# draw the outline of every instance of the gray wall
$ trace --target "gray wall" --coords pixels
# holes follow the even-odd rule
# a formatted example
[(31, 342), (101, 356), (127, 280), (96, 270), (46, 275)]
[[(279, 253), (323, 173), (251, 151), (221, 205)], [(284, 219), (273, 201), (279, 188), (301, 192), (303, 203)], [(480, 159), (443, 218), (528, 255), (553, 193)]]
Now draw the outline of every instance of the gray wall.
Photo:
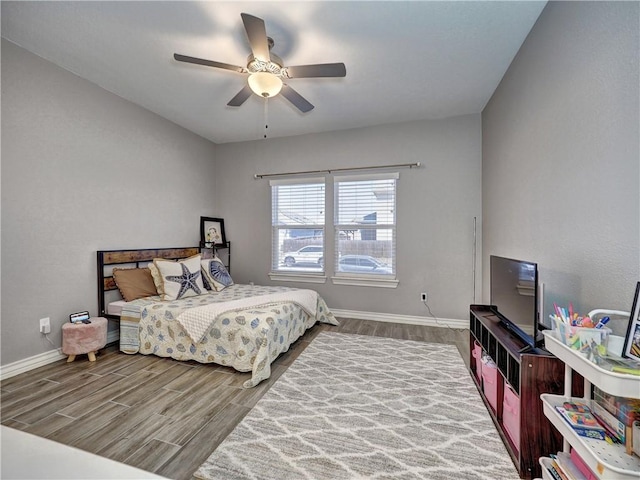
[[(417, 122), (287, 138), (218, 145), (216, 165), (216, 210), (225, 220), (227, 237), (232, 243), (232, 273), (235, 280), (243, 283), (270, 284), (271, 216), (269, 180), (254, 180), (254, 174), (419, 162), (424, 166), (416, 169), (400, 169), (397, 203), (397, 271), (400, 284), (396, 289), (352, 286), (334, 286), (328, 279), (325, 285), (314, 285), (331, 308), (406, 315), (427, 316), (427, 310), (420, 300), (420, 292), (427, 291), (432, 312), (438, 317), (460, 319), (468, 318), (468, 306), (473, 300), (472, 256), (473, 238), (473, 218), (481, 216), (481, 133), (480, 114), (442, 120)], [(332, 228), (327, 225), (327, 237), (332, 239)], [(307, 288), (310, 284), (287, 284)], [(332, 212), (331, 199), (326, 209)]]
[[(639, 2), (549, 2), (483, 113), (483, 168), (482, 172), (483, 224), (484, 300), (489, 300), (489, 254), (509, 256), (539, 262), (541, 281), (545, 283), (546, 319), (554, 301), (566, 307), (570, 300), (583, 313), (595, 308), (630, 310), (636, 283), (640, 278), (640, 227), (639, 74)], [(625, 326), (619, 323), (616, 334)]]
[(549, 304), (573, 302), (582, 312), (597, 307), (628, 309), (640, 271), (640, 168), (638, 100), (638, 2), (550, 2), (541, 16), (482, 115), (477, 115), (288, 138), (216, 146), (3, 40), (2, 45), (2, 365), (51, 350), (38, 331), (38, 318), (52, 317), (52, 341), (60, 346), (60, 328), (70, 312), (86, 309), (96, 313), (95, 250), (193, 244), (198, 240), (200, 215), (224, 217), (228, 237), (233, 243), (232, 273), (236, 281), (268, 284), (270, 260), (270, 197), (268, 180), (254, 180), (253, 174), (421, 161), (423, 168), (400, 171), (398, 198), (398, 289), (318, 285), (318, 289), (332, 308), (386, 313), (428, 316), (418, 294), (426, 290), (433, 313), (442, 318), (467, 318), (468, 304), (474, 301), (472, 271), (473, 217), (479, 218), (485, 287), (475, 300), (488, 301), (488, 256), (496, 254), (538, 261)]
[(49, 316), (52, 324), (51, 340), (58, 348), (61, 344), (61, 326), (72, 312), (88, 309), (94, 316), (97, 311), (96, 250), (109, 249), (196, 245), (199, 238), (199, 216), (215, 213), (213, 186), (215, 145), (4, 40), (2, 44), (2, 252), (1, 361), (3, 365), (53, 349), (38, 331), (39, 319)]

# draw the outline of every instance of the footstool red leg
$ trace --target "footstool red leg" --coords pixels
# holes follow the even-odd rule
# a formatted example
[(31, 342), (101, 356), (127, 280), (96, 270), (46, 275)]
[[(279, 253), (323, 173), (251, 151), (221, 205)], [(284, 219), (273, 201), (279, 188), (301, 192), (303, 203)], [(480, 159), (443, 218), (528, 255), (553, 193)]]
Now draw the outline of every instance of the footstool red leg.
[(95, 362), (96, 360), (95, 352), (89, 352), (88, 354), (88, 358), (90, 362)]
[(67, 358), (67, 363), (73, 362), (75, 359), (76, 355), (69, 355), (68, 360)]

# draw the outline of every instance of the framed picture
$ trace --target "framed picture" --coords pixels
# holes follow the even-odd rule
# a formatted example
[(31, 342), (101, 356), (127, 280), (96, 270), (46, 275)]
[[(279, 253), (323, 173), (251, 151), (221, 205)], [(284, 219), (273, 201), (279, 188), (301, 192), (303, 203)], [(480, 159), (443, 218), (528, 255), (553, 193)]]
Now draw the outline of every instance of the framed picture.
[(224, 220), (220, 218), (201, 217), (200, 228), (201, 241), (205, 247), (210, 248), (217, 245), (226, 245), (226, 239), (224, 227)]
[(623, 356), (640, 362), (640, 282), (638, 282), (636, 288), (628, 327), (623, 350)]

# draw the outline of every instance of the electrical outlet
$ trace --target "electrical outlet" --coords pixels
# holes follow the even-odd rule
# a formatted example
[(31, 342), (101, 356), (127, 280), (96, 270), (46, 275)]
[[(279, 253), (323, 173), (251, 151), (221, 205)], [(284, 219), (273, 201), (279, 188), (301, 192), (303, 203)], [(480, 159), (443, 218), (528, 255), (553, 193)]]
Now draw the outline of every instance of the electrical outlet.
[(427, 302), (427, 294), (426, 292), (422, 292), (421, 295), (421, 301), (423, 302)]
[(50, 319), (51, 318), (48, 317), (40, 319), (39, 323), (40, 327), (40, 333), (45, 334), (47, 334), (51, 332)]

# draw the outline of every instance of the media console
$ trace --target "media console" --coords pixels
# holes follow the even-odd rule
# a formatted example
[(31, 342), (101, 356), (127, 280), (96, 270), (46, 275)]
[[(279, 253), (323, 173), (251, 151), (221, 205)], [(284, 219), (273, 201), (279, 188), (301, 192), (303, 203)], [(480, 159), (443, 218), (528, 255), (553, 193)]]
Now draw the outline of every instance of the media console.
[[(470, 369), (478, 390), (517, 469), (521, 478), (533, 478), (541, 476), (541, 468), (538, 461), (539, 457), (562, 450), (562, 437), (552, 426), (544, 414), (540, 395), (544, 393), (562, 394), (564, 390), (564, 363), (543, 349), (526, 349), (526, 343), (506, 328), (497, 315), (494, 307), (485, 305), (470, 305)], [(477, 374), (474, 347), (478, 344), (497, 366), (496, 384), (485, 387), (497, 389), (491, 395), (496, 399), (494, 408), (483, 390), (482, 376)], [(519, 399), (519, 412), (515, 415), (519, 428), (512, 428), (510, 433), (505, 428), (504, 403), (506, 385), (509, 385)], [(573, 387), (577, 397), (582, 395), (582, 377), (573, 379)], [(519, 438), (514, 442), (510, 436), (519, 431)], [(509, 417), (509, 422), (514, 422), (513, 417)]]

